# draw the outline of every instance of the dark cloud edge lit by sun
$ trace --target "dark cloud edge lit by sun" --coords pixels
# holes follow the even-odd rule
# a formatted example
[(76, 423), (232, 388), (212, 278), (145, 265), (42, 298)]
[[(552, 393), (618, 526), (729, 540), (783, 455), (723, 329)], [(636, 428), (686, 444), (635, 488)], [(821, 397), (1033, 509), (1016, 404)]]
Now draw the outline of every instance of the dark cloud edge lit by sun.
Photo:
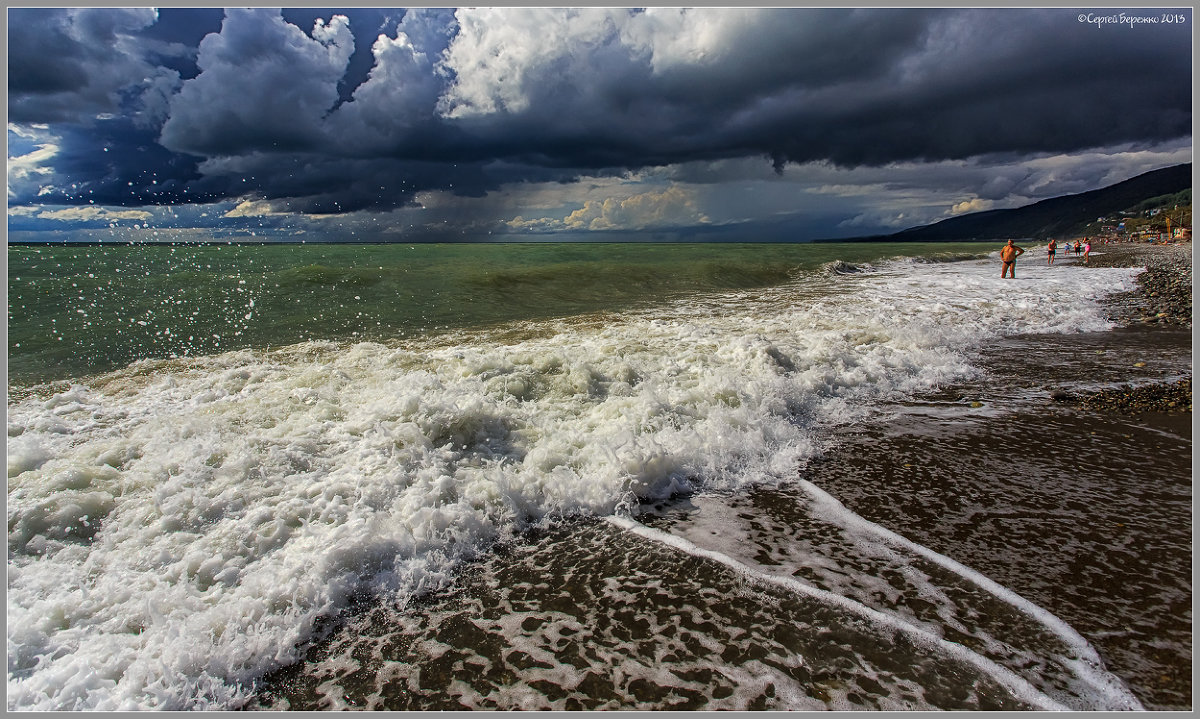
[(1192, 161), (1192, 8), (557, 8), (549, 7), (286, 9), (8, 7), (8, 232), (10, 240), (260, 241), (801, 240), (887, 233), (973, 211), (1006, 208), (1105, 186), (1151, 170)]

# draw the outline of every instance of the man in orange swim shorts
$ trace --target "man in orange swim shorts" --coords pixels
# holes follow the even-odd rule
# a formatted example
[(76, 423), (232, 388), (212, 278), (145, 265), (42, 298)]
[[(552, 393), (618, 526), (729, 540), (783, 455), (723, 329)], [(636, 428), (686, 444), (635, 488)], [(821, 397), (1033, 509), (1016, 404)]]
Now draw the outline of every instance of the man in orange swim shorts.
[(1015, 245), (1013, 240), (1009, 239), (1006, 245), (1000, 250), (1000, 257), (1003, 263), (1002, 270), (1002, 278), (1007, 277), (1015, 279), (1015, 262), (1017, 257), (1024, 253), (1024, 249)]

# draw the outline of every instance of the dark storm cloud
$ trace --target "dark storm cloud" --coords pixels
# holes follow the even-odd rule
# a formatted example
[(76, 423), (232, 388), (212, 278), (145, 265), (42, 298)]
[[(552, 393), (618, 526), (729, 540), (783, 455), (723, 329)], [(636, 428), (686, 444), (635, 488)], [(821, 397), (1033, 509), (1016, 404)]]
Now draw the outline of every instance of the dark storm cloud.
[(9, 122), (42, 123), (87, 121), (100, 114), (120, 112), (126, 98), (159, 92), (178, 75), (150, 60), (186, 52), (182, 46), (141, 38), (140, 33), (155, 22), (156, 12), (148, 8), (106, 9), (83, 8), (69, 9), (16, 8), (8, 10)]
[[(9, 91), (10, 101), (28, 96), (41, 96), (81, 90), (87, 84), (87, 75), (83, 68), (88, 50), (80, 43), (67, 35), (65, 30), (64, 13), (56, 10), (18, 11), (10, 18), (8, 43), (9, 55)], [(55, 48), (53, 53), (43, 54), (46, 47)]]
[(196, 64), (197, 48), (201, 40), (208, 34), (219, 31), (224, 14), (223, 10), (212, 8), (159, 8), (157, 21), (143, 32), (141, 36), (148, 43), (147, 48), (156, 45), (179, 48), (183, 51), (157, 57), (161, 65), (176, 72), (184, 79), (191, 79), (200, 72)]
[(285, 21), (307, 31), (311, 38), (311, 30), (319, 19), (325, 20), (339, 14), (346, 16), (354, 35), (354, 50), (349, 59), (346, 71), (338, 85), (339, 103), (349, 100), (359, 85), (366, 80), (374, 63), (372, 46), (379, 33), (394, 33), (397, 25), (407, 11), (400, 9), (389, 10), (385, 9), (359, 8), (349, 9), (301, 8), (282, 10), (282, 16)]
[(453, 162), (387, 158), (328, 158), (306, 153), (258, 154), (209, 160), (199, 166), (204, 178), (188, 185), (192, 190), (213, 197), (250, 197), (272, 201), (276, 211), (328, 214), (362, 210), (386, 210), (409, 204), (419, 192), (432, 190), (448, 191), (465, 197), (477, 197), (517, 176), (538, 182), (569, 182), (579, 178), (575, 172), (535, 166), (515, 167), (506, 163)]
[(839, 88), (827, 88), (818, 98), (820, 105), (845, 106), (843, 111), (827, 118), (811, 117), (804, 109), (784, 108), (759, 128), (773, 139), (779, 158), (798, 162), (823, 159), (850, 166), (880, 164), (892, 161), (958, 159), (992, 153), (1065, 152), (1132, 141), (1157, 142), (1188, 135), (1191, 127), (1190, 40), (1187, 29), (1176, 25), (1111, 33), (1078, 21), (1076, 11), (1029, 11), (1019, 16), (1003, 11), (974, 11), (935, 22), (926, 35), (929, 51), (904, 74), (895, 73), (896, 84), (874, 83), (855, 101)]
[[(752, 9), (484, 8), (469, 10), (295, 10), (163, 11), (157, 22), (137, 11), (10, 11), (10, 119), (16, 122), (94, 122), (93, 115), (125, 108), (124, 137), (100, 128), (95, 143), (122, 140), (123, 159), (90, 158), (82, 131), (64, 130), (64, 148), (54, 160), (55, 175), (125, 204), (170, 202), (185, 196), (270, 199), (297, 212), (336, 212), (404, 206), (421, 190), (440, 189), (473, 196), (516, 181), (561, 181), (696, 160), (758, 157), (777, 166), (822, 160), (847, 168), (910, 161), (958, 160), (1001, 153), (1065, 153), (1126, 143), (1158, 143), (1189, 136), (1191, 128), (1190, 8), (1185, 23), (1104, 27), (1078, 20), (1078, 10)], [(59, 189), (62, 202), (86, 201)], [(1141, 9), (1129, 13), (1155, 17), (1160, 11)]]
[[(572, 44), (569, 24), (558, 49), (553, 38), (489, 28), (474, 35), (475, 55), (465, 50), (442, 67), (459, 71), (449, 92), (451, 109), (484, 107), (485, 112), (459, 114), (453, 127), (465, 134), (441, 151), (467, 147), (478, 157), (538, 158), (553, 166), (638, 168), (672, 162), (762, 154), (783, 161), (828, 160), (849, 166), (908, 160), (958, 159), (998, 152), (1063, 152), (1129, 141), (1161, 141), (1190, 133), (1190, 37), (1185, 25), (1108, 32), (1078, 21), (1076, 12), (1052, 11), (775, 10), (734, 19), (719, 44), (681, 50), (682, 60), (671, 62), (670, 32), (695, 33), (709, 30), (699, 22), (677, 21), (640, 45), (615, 29), (600, 30)], [(518, 56), (511, 78), (499, 78), (493, 94), (454, 91), (507, 59), (506, 52)], [(538, 42), (551, 48), (530, 58), (512, 52), (513, 45)], [(378, 151), (404, 152), (403, 137), (397, 145), (379, 144)], [(369, 127), (355, 136), (373, 139)]]
[(46, 204), (91, 204), (134, 207), (148, 205), (209, 201), (225, 196), (227, 192), (206, 192), (191, 185), (202, 179), (195, 158), (169, 152), (154, 141), (156, 133), (139, 127), (128, 118), (95, 121), (90, 127), (66, 129), (60, 137), (55, 163), (56, 180), (41, 190), (36, 200)]

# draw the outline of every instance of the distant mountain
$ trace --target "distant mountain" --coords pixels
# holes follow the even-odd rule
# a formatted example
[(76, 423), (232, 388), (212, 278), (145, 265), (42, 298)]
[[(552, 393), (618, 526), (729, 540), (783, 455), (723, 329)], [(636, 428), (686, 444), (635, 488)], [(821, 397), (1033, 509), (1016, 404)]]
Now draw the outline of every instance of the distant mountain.
[(947, 219), (933, 224), (916, 227), (873, 239), (887, 241), (960, 241), (1023, 238), (1043, 239), (1054, 236), (1066, 236), (1078, 233), (1082, 227), (1102, 216), (1115, 215), (1151, 198), (1173, 194), (1192, 187), (1192, 164), (1188, 163), (1149, 172), (1107, 187), (1087, 192), (1044, 200), (1021, 208), (978, 212)]

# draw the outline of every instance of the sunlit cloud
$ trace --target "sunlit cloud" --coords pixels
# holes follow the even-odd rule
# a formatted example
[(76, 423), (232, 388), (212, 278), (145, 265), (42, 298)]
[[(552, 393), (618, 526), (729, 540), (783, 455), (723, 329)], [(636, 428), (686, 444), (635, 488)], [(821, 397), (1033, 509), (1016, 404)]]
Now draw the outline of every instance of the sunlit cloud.
[(112, 221), (130, 220), (141, 222), (150, 220), (153, 216), (150, 212), (142, 210), (115, 210), (102, 207), (88, 206), (63, 208), (59, 210), (48, 210), (40, 211), (36, 215), (39, 219), (52, 220), (63, 222)]
[(24, 155), (8, 158), (7, 172), (9, 197), (18, 196), (21, 186), (31, 181), (52, 176), (54, 172), (53, 167), (49, 164), (58, 153), (60, 148), (57, 144), (48, 143), (38, 145), (35, 150)]
[(680, 187), (675, 186), (659, 191), (651, 191), (620, 198), (611, 198), (585, 201), (583, 206), (560, 219), (540, 218), (529, 220), (519, 216), (508, 222), (508, 228), (515, 230), (546, 231), (559, 229), (593, 231), (638, 230), (668, 227), (685, 227), (708, 224), (710, 219), (697, 208), (692, 198)]
[(994, 203), (989, 200), (985, 200), (978, 198), (973, 199), (955, 204), (950, 210), (950, 214), (957, 215), (982, 211), (990, 209)]
[(285, 215), (289, 213), (279, 211), (275, 209), (272, 203), (265, 201), (255, 201), (247, 200), (241, 202), (235, 207), (222, 215), (227, 218), (238, 218), (272, 216)]

